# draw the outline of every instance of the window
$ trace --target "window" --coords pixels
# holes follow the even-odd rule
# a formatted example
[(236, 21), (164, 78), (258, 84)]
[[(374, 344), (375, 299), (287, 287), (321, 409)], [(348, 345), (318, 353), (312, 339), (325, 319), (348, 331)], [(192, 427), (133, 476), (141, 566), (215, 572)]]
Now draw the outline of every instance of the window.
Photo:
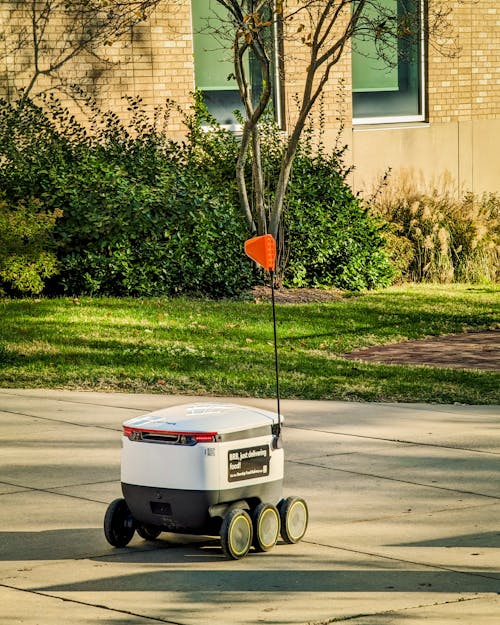
[[(232, 56), (232, 41), (230, 37), (230, 28), (226, 29), (224, 25), (226, 18), (223, 7), (215, 0), (192, 0), (192, 10), (194, 50), (195, 80), (196, 88), (202, 92), (205, 104), (210, 112), (221, 124), (231, 128), (237, 127), (238, 123), (234, 112), (239, 111), (243, 114), (243, 108), (234, 74), (234, 66)], [(252, 93), (258, 98), (261, 86), (261, 78), (258, 66), (250, 57), (247, 61), (247, 73), (251, 78)], [(278, 119), (280, 102), (277, 102), (275, 85), (278, 84), (276, 71), (277, 63), (274, 57), (276, 46), (274, 42), (269, 46), (273, 48), (273, 102)], [(275, 38), (275, 31), (269, 35)]]
[(196, 88), (202, 92), (205, 103), (210, 112), (222, 125), (236, 125), (234, 110), (241, 110), (242, 106), (236, 81), (233, 76), (234, 72), (233, 62), (231, 56), (231, 46), (228, 40), (224, 40), (222, 34), (217, 35), (216, 30), (222, 30), (223, 10), (220, 4), (215, 0), (192, 0), (195, 77)]
[[(423, 58), (421, 0), (379, 0), (379, 9), (368, 8), (360, 31), (353, 37), (352, 46), (353, 122), (359, 124), (405, 121), (424, 121), (423, 92), (424, 65)], [(383, 37), (383, 42), (377, 38), (377, 20), (391, 24), (393, 33)], [(398, 37), (395, 29), (399, 25), (397, 30), (404, 33)], [(404, 35), (405, 30), (412, 34)]]

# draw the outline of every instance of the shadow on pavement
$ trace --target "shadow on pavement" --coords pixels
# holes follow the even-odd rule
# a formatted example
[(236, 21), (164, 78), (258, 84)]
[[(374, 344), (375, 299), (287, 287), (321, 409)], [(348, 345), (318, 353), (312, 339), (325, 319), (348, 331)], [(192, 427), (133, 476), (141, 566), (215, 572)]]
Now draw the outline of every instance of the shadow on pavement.
[[(398, 561), (392, 569), (390, 560), (366, 563), (360, 561), (359, 567), (343, 568), (343, 563), (332, 559), (315, 563), (318, 568), (311, 570), (309, 556), (297, 556), (304, 559), (304, 568), (288, 568), (290, 552), (280, 551), (280, 543), (272, 552), (263, 555), (251, 552), (248, 557), (251, 570), (242, 562), (225, 562), (218, 540), (210, 537), (174, 536), (174, 543), (165, 538), (153, 542), (137, 541), (127, 548), (115, 549), (106, 544), (100, 528), (49, 530), (37, 532), (0, 532), (0, 561), (25, 561), (89, 559), (96, 562), (136, 566), (141, 563), (164, 568), (157, 570), (102, 578), (66, 584), (47, 585), (35, 589), (41, 592), (89, 592), (130, 591), (139, 592), (162, 591), (190, 593), (200, 589), (206, 592), (236, 591), (349, 592), (498, 592), (500, 588), (500, 572), (483, 571), (479, 567), (463, 571), (416, 565), (414, 570), (403, 569)], [(410, 544), (414, 546), (460, 547), (481, 545), (495, 547), (499, 544), (500, 533), (489, 532)], [(254, 567), (259, 558), (266, 558), (264, 570)], [(193, 569), (192, 563), (205, 565), (203, 569)], [(224, 568), (213, 568), (216, 563), (223, 564)], [(276, 565), (269, 569), (271, 558)]]
[(188, 593), (184, 600), (191, 601), (199, 600), (199, 592), (240, 592), (331, 592), (455, 592), (499, 592), (500, 578), (488, 577), (478, 572), (473, 574), (438, 570), (370, 569), (308, 570), (295, 569), (259, 570), (218, 570), (213, 568), (201, 570), (171, 568), (166, 566), (165, 570), (108, 577), (74, 583), (49, 585), (35, 588), (40, 592), (102, 592), (121, 591), (148, 592), (163, 591)]

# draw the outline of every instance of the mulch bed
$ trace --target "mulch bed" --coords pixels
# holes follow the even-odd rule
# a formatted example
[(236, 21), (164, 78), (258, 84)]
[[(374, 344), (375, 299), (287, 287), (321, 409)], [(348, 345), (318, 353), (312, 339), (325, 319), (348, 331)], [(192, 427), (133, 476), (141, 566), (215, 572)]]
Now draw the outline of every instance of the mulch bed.
[[(330, 289), (329, 290), (308, 288), (289, 288), (285, 289), (275, 289), (275, 299), (276, 303), (285, 304), (320, 303), (324, 302), (339, 301), (342, 299), (342, 291), (338, 290)], [(271, 288), (266, 286), (257, 286), (252, 289), (250, 296), (258, 302), (271, 300)]]

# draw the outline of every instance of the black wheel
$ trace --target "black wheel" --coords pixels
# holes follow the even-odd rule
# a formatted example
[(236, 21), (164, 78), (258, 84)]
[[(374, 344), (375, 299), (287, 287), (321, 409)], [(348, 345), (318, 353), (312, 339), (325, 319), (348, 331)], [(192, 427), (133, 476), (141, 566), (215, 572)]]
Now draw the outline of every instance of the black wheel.
[(136, 528), (138, 535), (145, 540), (154, 541), (158, 537), (162, 530), (156, 526), (148, 525), (138, 525)]
[(303, 537), (306, 531), (308, 522), (308, 510), (306, 502), (302, 498), (296, 497), (288, 497), (280, 502), (278, 506), (281, 522), (281, 535), (284, 541), (291, 544), (299, 542)]
[(248, 552), (252, 543), (253, 531), (251, 518), (244, 509), (235, 508), (229, 512), (224, 518), (221, 526), (220, 533), (221, 544), (223, 552), (228, 559), (239, 559), (244, 557)]
[(260, 503), (255, 509), (252, 516), (253, 526), (253, 545), (257, 551), (262, 552), (270, 550), (277, 542), (280, 532), (280, 516), (276, 507), (270, 504), (264, 503)]
[(124, 499), (116, 499), (109, 505), (104, 518), (104, 531), (106, 539), (112, 546), (119, 547), (124, 547), (129, 543), (133, 536), (135, 531), (133, 518), (127, 505)]

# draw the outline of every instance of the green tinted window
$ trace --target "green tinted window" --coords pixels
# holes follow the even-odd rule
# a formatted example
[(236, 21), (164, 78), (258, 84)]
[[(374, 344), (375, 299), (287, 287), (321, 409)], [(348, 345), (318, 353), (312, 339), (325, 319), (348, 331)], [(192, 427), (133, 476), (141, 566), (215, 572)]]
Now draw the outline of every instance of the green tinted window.
[(196, 88), (202, 91), (205, 103), (210, 112), (220, 123), (231, 126), (237, 124), (234, 113), (235, 109), (242, 112), (242, 106), (236, 81), (234, 77), (234, 69), (233, 60), (231, 56), (232, 44), (226, 33), (231, 31), (225, 24), (227, 17), (223, 8), (216, 0), (192, 0), (192, 7), (195, 77)]
[[(229, 22), (224, 8), (215, 0), (192, 0), (192, 7), (195, 77), (196, 88), (203, 93), (204, 100), (210, 112), (220, 123), (231, 126), (237, 125), (235, 110), (243, 114), (243, 108), (234, 74), (234, 62), (232, 56), (232, 37), (233, 27)], [(258, 63), (253, 60), (248, 53), (245, 59), (246, 63), (245, 72), (248, 78), (253, 98), (258, 101), (261, 92), (262, 80)], [(268, 28), (266, 45), (273, 60), (272, 43), (272, 30)]]
[[(421, 21), (420, 0), (377, 0), (377, 9), (372, 5), (366, 6), (362, 30), (353, 37), (352, 46), (352, 72), (353, 116), (358, 122), (367, 121), (383, 121), (387, 118), (417, 119), (422, 117), (422, 50), (420, 38), (420, 27)], [(389, 23), (389, 35), (385, 32), (382, 39), (377, 31), (378, 19), (383, 25)], [(396, 30), (403, 31), (396, 26), (406, 23), (412, 36), (396, 35)]]

